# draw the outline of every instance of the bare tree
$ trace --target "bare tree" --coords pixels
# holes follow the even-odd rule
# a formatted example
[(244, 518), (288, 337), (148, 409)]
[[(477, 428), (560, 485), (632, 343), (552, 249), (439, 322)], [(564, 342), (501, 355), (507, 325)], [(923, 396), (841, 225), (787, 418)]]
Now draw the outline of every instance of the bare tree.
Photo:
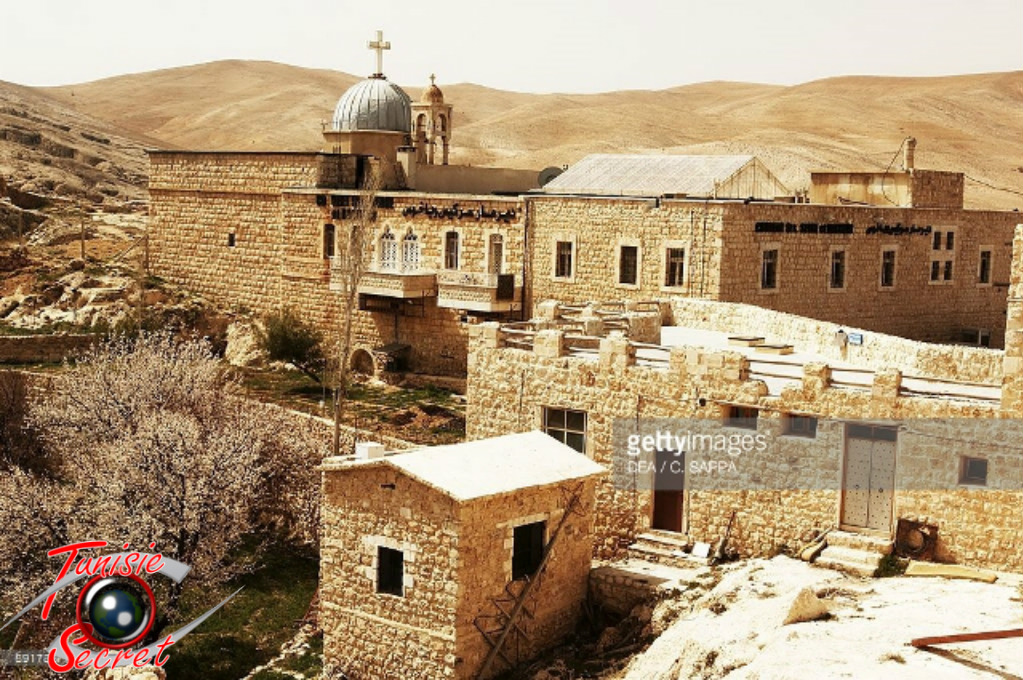
[(350, 356), (353, 344), (353, 319), (358, 306), (358, 284), (366, 267), (367, 247), (377, 220), (377, 196), (383, 184), (383, 168), (372, 165), (360, 189), (359, 199), (354, 218), (344, 222), (344, 238), (338, 259), (332, 266), (332, 280), (339, 285), (342, 320), (338, 341), (335, 375), (333, 413), (334, 424), (332, 453), (335, 457), (340, 454), (340, 421), (342, 414), (342, 403), (347, 397), (350, 375)]

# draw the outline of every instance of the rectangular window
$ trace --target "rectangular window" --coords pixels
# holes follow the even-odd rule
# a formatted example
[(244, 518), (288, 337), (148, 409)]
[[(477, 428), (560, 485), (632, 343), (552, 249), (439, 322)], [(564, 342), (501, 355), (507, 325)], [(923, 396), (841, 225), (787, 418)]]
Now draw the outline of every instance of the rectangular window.
[(796, 436), (810, 438), (815, 438), (816, 436), (818, 422), (817, 417), (791, 414), (785, 418), (785, 434), (792, 436)]
[(762, 252), (761, 289), (777, 289), (778, 250), (776, 249), (763, 250)]
[(557, 241), (556, 246), (555, 278), (571, 278), (573, 275), (573, 243), (569, 241)]
[(846, 251), (842, 250), (833, 250), (831, 254), (829, 288), (833, 289), (843, 289), (845, 286)]
[(445, 269), (452, 270), (457, 270), (459, 267), (459, 236), (458, 232), (452, 231), (448, 231), (445, 235)]
[(931, 266), (930, 279), (932, 282), (940, 280), (941, 268), (941, 262), (937, 260), (931, 261)]
[(681, 248), (666, 248), (665, 263), (666, 267), (665, 276), (665, 287), (680, 287), (684, 285), (685, 255), (685, 249)]
[(946, 250), (954, 250), (954, 243), (955, 231), (948, 231), (946, 235)]
[(546, 522), (543, 521), (514, 527), (512, 562), (512, 578), (515, 580), (533, 577), (540, 567), (543, 559)]
[(889, 288), (894, 287), (895, 283), (896, 253), (895, 249), (887, 249), (882, 252), (880, 286), (883, 288)]
[(236, 247), (236, 235), (233, 231), (228, 234), (228, 247)]
[(965, 456), (961, 458), (960, 468), (959, 483), (964, 485), (987, 486), (988, 463), (987, 459)]
[(991, 284), (992, 254), (992, 250), (981, 250), (980, 254), (978, 274), (978, 282), (981, 284)]
[(620, 247), (619, 268), (619, 284), (636, 285), (638, 282), (638, 246), (633, 246), (624, 245)]
[(729, 427), (753, 430), (757, 429), (759, 410), (753, 407), (732, 405), (727, 408), (724, 426)]
[(377, 593), (404, 596), (404, 565), (403, 552), (382, 546), (378, 546), (377, 565)]
[(933, 232), (932, 250), (940, 250), (942, 242), (942, 232), (937, 230)]
[(945, 260), (943, 268), (943, 279), (946, 281), (951, 281), (953, 278), (953, 260)]
[(550, 408), (544, 407), (544, 424), (543, 429), (545, 433), (581, 453), (586, 453), (586, 430), (587, 414), (582, 411)]
[(329, 223), (323, 225), (323, 245), (322, 250), (324, 258), (329, 258), (335, 256), (336, 236), (335, 225)]

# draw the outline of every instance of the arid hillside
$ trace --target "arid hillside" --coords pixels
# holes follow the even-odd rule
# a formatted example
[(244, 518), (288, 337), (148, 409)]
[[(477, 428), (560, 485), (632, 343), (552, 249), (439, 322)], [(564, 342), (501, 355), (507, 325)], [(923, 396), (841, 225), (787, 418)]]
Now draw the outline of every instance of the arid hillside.
[(135, 132), (126, 132), (108, 122), (91, 117), (38, 90), (0, 81), (0, 173), (15, 203), (31, 208), (37, 207), (32, 196), (21, 197), (21, 191), (58, 200), (83, 201), (89, 204), (116, 204), (144, 198), (147, 166), (144, 151), (144, 145), (159, 143)]
[[(885, 169), (908, 134), (918, 138), (917, 167), (961, 170), (980, 181), (967, 182), (967, 203), (974, 207), (1023, 208), (1023, 195), (993, 190), (979, 182), (1023, 191), (1023, 71), (937, 78), (843, 77), (788, 87), (725, 82), (704, 83), (659, 91), (626, 91), (589, 95), (511, 93), (471, 84), (441, 85), (449, 102), (455, 105), (453, 162), (532, 168), (569, 164), (591, 152), (747, 152), (759, 155), (793, 188), (806, 187), (811, 169)], [(69, 107), (143, 136), (159, 139), (168, 147), (224, 149), (314, 149), (320, 147), (320, 122), (329, 119), (337, 98), (357, 77), (339, 72), (306, 69), (267, 62), (225, 61), (120, 77), (44, 91)], [(406, 84), (410, 95), (418, 97), (421, 83)]]

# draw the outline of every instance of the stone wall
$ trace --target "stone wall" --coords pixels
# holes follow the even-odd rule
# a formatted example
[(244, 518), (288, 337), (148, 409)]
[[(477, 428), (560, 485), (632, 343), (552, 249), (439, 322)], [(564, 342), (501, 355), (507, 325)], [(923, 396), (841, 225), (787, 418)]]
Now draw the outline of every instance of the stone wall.
[[(544, 406), (586, 411), (586, 453), (611, 469), (622, 460), (615, 457), (614, 421), (627, 424), (653, 418), (691, 418), (725, 427), (724, 416), (731, 404), (758, 408), (756, 431), (771, 443), (765, 452), (749, 457), (727, 484), (711, 474), (687, 476), (686, 525), (692, 539), (713, 542), (721, 537), (734, 510), (733, 544), (745, 555), (765, 555), (800, 545), (811, 533), (840, 523), (843, 475), (843, 421), (900, 421), (922, 426), (924, 419), (996, 419), (1005, 416), (997, 403), (973, 399), (914, 396), (901, 392), (898, 371), (879, 371), (865, 388), (831, 385), (831, 369), (823, 364), (805, 364), (803, 376), (772, 395), (762, 380), (750, 379), (749, 360), (738, 353), (694, 347), (673, 347), (664, 363), (637, 362), (627, 343), (604, 338), (598, 358), (568, 354), (562, 339), (537, 336), (532, 351), (505, 347), (501, 330), (488, 324), (475, 329), (470, 356), (467, 423), (469, 439), (541, 428)], [(940, 525), (940, 554), (951, 560), (1023, 570), (1023, 542), (1011, 538), (1023, 493), (1023, 463), (1017, 450), (1007, 444), (992, 455), (988, 488), (974, 489), (957, 485), (960, 458), (976, 448), (972, 437), (946, 437), (945, 447), (933, 446), (943, 438), (931, 435), (927, 447), (907, 435), (899, 440), (893, 517), (926, 517)], [(613, 557), (652, 524), (652, 495), (648, 484), (631, 487), (608, 479), (597, 490), (596, 555)], [(815, 439), (788, 435), (785, 429), (790, 414), (817, 416), (821, 420)], [(943, 476), (928, 487), (938, 469)], [(961, 496), (974, 499), (961, 505)]]
[(350, 156), (309, 152), (205, 152), (183, 151), (150, 151), (149, 189), (155, 190), (237, 193), (248, 194), (276, 194), (287, 187), (328, 187), (355, 186), (357, 159)]
[[(513, 661), (523, 663), (560, 642), (575, 631), (587, 596), (587, 583), (591, 563), (595, 481), (591, 480), (524, 489), (508, 494), (475, 500), (463, 506), (460, 546), (458, 641), (458, 656), (463, 660), (455, 677), (475, 679), (490, 648), (474, 624), (476, 614), (498, 614), (492, 599), (506, 596), (506, 588), (512, 581), (512, 551), (514, 526), (545, 520), (547, 541), (563, 516), (572, 492), (579, 493), (580, 503), (567, 520), (554, 546), (546, 569), (526, 605), (532, 615), (520, 619), (520, 625), (529, 638), (512, 635), (506, 652)], [(508, 668), (498, 661), (486, 677), (491, 677)], [(512, 585), (516, 594), (525, 582), (519, 580)], [(483, 622), (495, 628), (495, 619)]]
[[(819, 354), (839, 362), (845, 362), (873, 369), (891, 367), (915, 376), (993, 384), (1001, 382), (1003, 352), (989, 348), (924, 343), (865, 330), (854, 326), (835, 323), (775, 311), (751, 305), (673, 297), (671, 304), (673, 326), (718, 331), (736, 335), (756, 335), (765, 337), (767, 342), (793, 343), (795, 351)], [(862, 335), (862, 344), (837, 346), (835, 339), (839, 330)]]
[[(664, 298), (674, 295), (716, 298), (718, 293), (718, 273), (721, 267), (721, 205), (651, 199), (549, 196), (527, 198), (530, 212), (531, 298), (536, 302), (553, 299), (568, 303), (631, 299), (635, 300)], [(665, 287), (664, 249), (666, 244), (686, 250), (683, 286)], [(639, 247), (639, 279), (637, 285), (619, 284), (619, 248), (623, 245)], [(560, 240), (574, 243), (572, 277), (555, 278), (555, 245)]]
[[(370, 680), (393, 677), (426, 680), (455, 677), (455, 642), (459, 560), (459, 518), (455, 501), (398, 472), (390, 466), (380, 464), (344, 471), (324, 469), (321, 520), (320, 624), (324, 631), (325, 663), (339, 667), (352, 680)], [(404, 552), (405, 583), (403, 596), (376, 593), (376, 574), (378, 545)]]
[[(355, 158), (325, 154), (257, 154), (161, 152), (151, 154), (150, 251), (152, 272), (225, 304), (264, 314), (289, 306), (323, 332), (333, 345), (347, 315), (352, 314), (356, 348), (372, 348), (393, 342), (411, 344), (410, 370), (453, 377), (466, 374), (467, 319), (459, 310), (439, 307), (435, 295), (412, 302), (396, 298), (384, 311), (343, 310), (340, 295), (330, 290), (330, 263), (324, 253), (324, 225), (333, 224), (338, 238), (337, 255), (343, 257), (344, 233), (360, 194), (351, 190), (320, 190), (313, 187), (329, 184), (355, 185)], [(383, 192), (374, 234), (366, 245), (365, 263), (372, 268), (377, 262), (377, 238), (387, 228), (400, 239), (411, 229), (419, 238), (423, 270), (442, 271), (444, 234), (451, 229), (460, 234), (460, 272), (489, 272), (488, 242), (492, 233), (504, 236), (504, 272), (513, 274), (520, 289), (524, 279), (524, 226), (522, 204), (517, 198), (483, 197), (441, 197), (424, 194)]]
[[(382, 462), (350, 465), (328, 461), (324, 467), (320, 590), (326, 664), (338, 666), (351, 680), (374, 680), (378, 678), (476, 678), (490, 648), (474, 624), (478, 616), (499, 613), (492, 601), (525, 584), (521, 581), (512, 582), (512, 554), (514, 526), (547, 520), (548, 537), (563, 515), (573, 484), (536, 487), (460, 503)], [(509, 658), (526, 661), (574, 631), (585, 601), (592, 545), (593, 480), (578, 486), (582, 501), (577, 512), (570, 515), (555, 545), (546, 570), (528, 605), (533, 616), (523, 618), (519, 625), (530, 635), (505, 648)], [(376, 556), (379, 545), (403, 551), (405, 572), (403, 596), (376, 593)], [(498, 662), (485, 678), (508, 669)], [(491, 630), (499, 624), (491, 619), (486, 623)]]
[(90, 349), (102, 340), (102, 336), (91, 334), (82, 335), (43, 335), (21, 336), (0, 336), (0, 363), (49, 363), (60, 362), (67, 358), (72, 358)]
[[(725, 205), (720, 300), (748, 304), (837, 323), (852, 323), (861, 328), (917, 340), (936, 342), (960, 341), (963, 329), (988, 329), (993, 347), (1001, 347), (1004, 336), (1006, 295), (1011, 256), (1009, 246), (1018, 215), (1006, 212), (776, 204)], [(778, 249), (777, 286), (772, 290), (761, 290), (761, 252), (766, 249)], [(842, 289), (830, 288), (831, 253), (836, 249), (845, 251), (845, 280)], [(896, 249), (894, 286), (880, 286), (882, 253), (885, 248)], [(953, 280), (930, 282), (931, 259), (953, 260)], [(805, 225), (853, 225), (853, 234), (798, 232)], [(981, 284), (978, 279), (980, 249), (992, 250), (990, 284)], [(932, 228), (932, 233), (897, 234), (866, 230), (878, 226)], [(784, 225), (783, 233), (758, 231), (758, 224)], [(942, 231), (942, 250), (933, 250), (933, 230)], [(945, 249), (948, 228), (956, 229), (952, 250)]]
[[(598, 300), (659, 299), (681, 296), (739, 302), (913, 339), (935, 342), (963, 342), (968, 331), (987, 330), (992, 348), (1002, 346), (1007, 287), (1011, 254), (1008, 245), (1018, 215), (1009, 212), (781, 203), (699, 202), (675, 200), (545, 196), (527, 198), (530, 210), (531, 296), (535, 302), (551, 299), (574, 303)], [(685, 248), (685, 277), (681, 287), (666, 288), (665, 249)], [(639, 247), (639, 279), (636, 285), (619, 284), (620, 247)], [(555, 277), (555, 244), (559, 241), (573, 243), (573, 270), (568, 277)], [(762, 252), (778, 250), (777, 286), (762, 289)], [(881, 286), (882, 253), (887, 249), (895, 250), (894, 285)], [(832, 252), (844, 252), (844, 274), (839, 286), (831, 286)], [(988, 283), (979, 280), (981, 250), (991, 250), (991, 268)], [(941, 262), (940, 281), (931, 282), (931, 260)], [(933, 250), (933, 232), (942, 232), (942, 249)], [(944, 261), (952, 260), (952, 279), (944, 281)], [(955, 231), (953, 248), (945, 249), (947, 231)], [(944, 181), (940, 172), (933, 181)]]
[(919, 170), (915, 169), (911, 171), (912, 205), (917, 208), (946, 208), (961, 209), (964, 204), (964, 173), (929, 170)]

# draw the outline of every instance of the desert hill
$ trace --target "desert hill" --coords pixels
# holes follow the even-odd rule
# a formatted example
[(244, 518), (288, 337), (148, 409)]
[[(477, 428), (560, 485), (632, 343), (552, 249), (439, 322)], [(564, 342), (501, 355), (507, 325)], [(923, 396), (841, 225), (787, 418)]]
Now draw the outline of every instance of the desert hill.
[[(586, 95), (513, 93), (470, 84), (442, 85), (447, 101), (455, 105), (453, 162), (531, 168), (568, 164), (591, 152), (756, 153), (793, 188), (806, 187), (812, 169), (885, 169), (906, 135), (918, 138), (917, 167), (960, 170), (981, 181), (1023, 193), (1023, 71), (936, 78), (842, 77), (789, 87), (726, 82), (703, 83), (659, 91), (625, 91)], [(320, 122), (329, 119), (338, 96), (358, 77), (338, 72), (306, 69), (268, 62), (224, 61), (114, 78), (43, 91), (66, 106), (142, 136), (157, 138), (167, 147), (223, 149), (315, 149), (320, 147)], [(1023, 197), (967, 181), (967, 203), (973, 207), (1023, 208)], [(409, 95), (418, 98), (422, 87), (408, 87)]]
[(16, 204), (35, 209), (39, 197), (76, 202), (122, 204), (127, 201), (144, 198), (147, 167), (143, 146), (157, 142), (133, 131), (126, 132), (107, 122), (98, 120), (63, 103), (38, 90), (0, 81), (0, 175), (6, 185), (3, 193), (9, 193)]

